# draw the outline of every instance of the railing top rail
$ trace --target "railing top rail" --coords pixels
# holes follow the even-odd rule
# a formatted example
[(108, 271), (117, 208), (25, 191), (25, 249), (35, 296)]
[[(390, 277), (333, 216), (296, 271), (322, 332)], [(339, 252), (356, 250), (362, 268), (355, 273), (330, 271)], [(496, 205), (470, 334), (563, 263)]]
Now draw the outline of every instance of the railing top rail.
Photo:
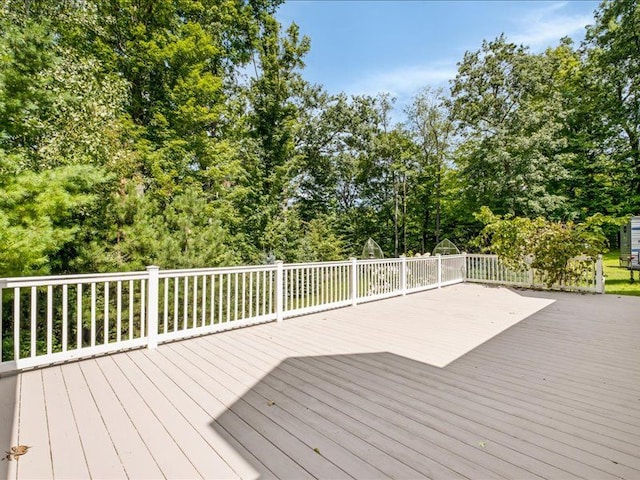
[(124, 272), (95, 274), (81, 274), (67, 275), (45, 276), (21, 277), (16, 277), (0, 278), (0, 287), (4, 288), (25, 287), (49, 285), (57, 285), (85, 283), (94, 283), (110, 281), (123, 281), (144, 279), (148, 276), (147, 272)]
[(426, 256), (414, 257), (406, 257), (406, 260), (409, 261), (414, 261), (433, 260), (437, 260), (437, 257), (435, 256), (430, 256), (424, 255)]
[(275, 264), (268, 264), (270, 265), (248, 266), (218, 267), (210, 268), (184, 269), (164, 270), (160, 270), (159, 275), (160, 278), (193, 276), (212, 274), (219, 274), (251, 272), (273, 271), (277, 268)]
[(350, 264), (350, 261), (347, 260), (343, 261), (336, 261), (320, 262), (298, 263), (287, 263), (282, 266), (286, 269), (318, 267), (346, 266)]
[(373, 264), (394, 263), (401, 263), (403, 259), (399, 258), (383, 258), (381, 259), (358, 259), (357, 263), (360, 264)]
[[(498, 258), (500, 257), (496, 254), (483, 254), (473, 253), (469, 253), (468, 252), (467, 257), (476, 258)], [(570, 260), (583, 261), (594, 261), (598, 258), (596, 257), (591, 257), (587, 255), (582, 255), (574, 257)]]

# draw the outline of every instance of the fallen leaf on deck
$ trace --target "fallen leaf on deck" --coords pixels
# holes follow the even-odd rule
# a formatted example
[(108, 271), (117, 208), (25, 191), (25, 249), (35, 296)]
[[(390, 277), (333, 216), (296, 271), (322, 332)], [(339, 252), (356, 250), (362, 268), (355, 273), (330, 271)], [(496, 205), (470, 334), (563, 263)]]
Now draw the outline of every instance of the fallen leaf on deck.
[(317, 447), (313, 449), (315, 453), (318, 453), (316, 454), (321, 455), (319, 448), (318, 449)]
[(1, 459), (4, 460), (10, 461), (13, 460), (18, 460), (20, 456), (25, 455), (32, 446), (20, 445), (17, 446), (11, 446), (10, 451), (4, 452), (7, 454)]
[(477, 444), (482, 448), (485, 448), (486, 445), (484, 441), (483, 443), (482, 441)]

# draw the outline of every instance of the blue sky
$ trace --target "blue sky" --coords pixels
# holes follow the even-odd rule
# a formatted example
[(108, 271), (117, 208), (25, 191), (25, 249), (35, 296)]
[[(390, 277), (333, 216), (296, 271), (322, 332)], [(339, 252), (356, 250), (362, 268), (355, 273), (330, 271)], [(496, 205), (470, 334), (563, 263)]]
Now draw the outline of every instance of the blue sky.
[(585, 25), (593, 23), (593, 13), (599, 1), (425, 1), (289, 0), (278, 9), (277, 18), (286, 26), (293, 22), (299, 25), (302, 33), (311, 37), (311, 50), (305, 60), (304, 77), (311, 82), (323, 84), (330, 93), (371, 94), (388, 91), (403, 104), (423, 86), (446, 86), (448, 80), (455, 76), (457, 62), (461, 60), (465, 51), (479, 49), (483, 39), (492, 40), (504, 32), (510, 41), (527, 45), (534, 51), (541, 51), (550, 46), (556, 45), (561, 37), (569, 36), (579, 41), (583, 38)]

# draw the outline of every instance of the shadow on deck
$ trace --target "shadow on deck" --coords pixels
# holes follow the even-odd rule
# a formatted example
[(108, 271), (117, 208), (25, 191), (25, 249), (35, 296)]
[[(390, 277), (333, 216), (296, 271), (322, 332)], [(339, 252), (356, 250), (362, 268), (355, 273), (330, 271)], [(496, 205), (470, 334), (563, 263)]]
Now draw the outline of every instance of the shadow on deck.
[[(292, 357), (281, 362), (211, 424), (212, 428), (241, 454), (261, 478), (577, 478), (587, 479), (640, 478), (640, 303), (635, 299), (522, 291), (519, 296), (556, 300), (550, 305), (442, 368), (389, 352)], [(237, 352), (246, 362), (258, 364), (273, 361), (267, 349)], [(236, 378), (259, 373), (246, 367)]]
[(0, 439), (3, 451), (20, 442), (34, 447), (17, 462), (0, 462), (0, 478), (341, 478), (525, 478), (640, 479), (640, 298), (519, 291), (475, 285), (457, 285), (444, 289), (343, 309), (163, 345), (155, 350), (142, 349), (45, 368), (0, 378)]

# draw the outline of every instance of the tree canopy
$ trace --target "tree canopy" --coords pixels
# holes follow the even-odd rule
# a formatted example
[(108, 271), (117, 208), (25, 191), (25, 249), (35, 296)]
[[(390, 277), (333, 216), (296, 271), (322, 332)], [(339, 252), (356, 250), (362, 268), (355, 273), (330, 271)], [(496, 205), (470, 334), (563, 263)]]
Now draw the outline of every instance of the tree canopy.
[(431, 251), (444, 237), (469, 250), (484, 227), (476, 213), (486, 206), (498, 216), (516, 217), (558, 225), (578, 225), (597, 215), (619, 216), (640, 213), (640, 7), (636, 0), (605, 0), (594, 13), (594, 22), (580, 46), (567, 39), (539, 54), (500, 35), (463, 55), (449, 89), (435, 90), (425, 86), (397, 118), (396, 101), (387, 94), (356, 96), (330, 93), (304, 79), (304, 58), (313, 45), (295, 24), (283, 25), (274, 17), (281, 0), (89, 0), (81, 2), (7, 0), (0, 7), (0, 209), (0, 276), (140, 269), (154, 262), (164, 268), (215, 266), (244, 263), (333, 260), (359, 255), (366, 240), (373, 237), (387, 256)]

